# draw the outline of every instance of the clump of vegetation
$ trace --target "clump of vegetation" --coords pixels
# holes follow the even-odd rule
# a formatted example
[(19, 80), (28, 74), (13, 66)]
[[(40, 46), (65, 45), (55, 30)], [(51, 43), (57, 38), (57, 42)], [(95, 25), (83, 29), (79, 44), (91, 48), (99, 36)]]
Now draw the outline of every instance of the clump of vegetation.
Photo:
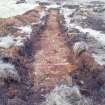
[(76, 42), (73, 47), (73, 50), (76, 55), (79, 55), (83, 52), (88, 50), (88, 47), (86, 43), (82, 41), (80, 42)]
[(50, 94), (48, 94), (48, 96), (46, 98), (46, 102), (42, 104), (45, 105), (92, 105), (92, 101), (90, 99), (83, 96), (81, 94), (78, 87), (77, 86), (73, 86), (69, 87), (65, 85), (60, 85), (62, 86), (57, 86), (53, 91), (52, 90)]
[(20, 81), (20, 77), (16, 69), (15, 70), (15, 66), (13, 64), (2, 62), (4, 61), (0, 60), (0, 81), (9, 80), (19, 81), (18, 82)]

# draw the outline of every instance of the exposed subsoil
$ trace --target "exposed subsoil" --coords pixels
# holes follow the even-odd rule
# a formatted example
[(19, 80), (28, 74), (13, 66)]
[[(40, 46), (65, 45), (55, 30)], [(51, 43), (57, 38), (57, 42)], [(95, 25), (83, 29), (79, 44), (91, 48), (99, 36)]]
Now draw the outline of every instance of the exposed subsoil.
[[(40, 105), (45, 99), (46, 94), (53, 89), (56, 85), (63, 84), (71, 85), (72, 81), (70, 77), (71, 74), (73, 81), (73, 83), (79, 86), (82, 94), (86, 96), (92, 97), (95, 96), (95, 102), (98, 98), (100, 102), (102, 97), (98, 94), (99, 89), (103, 86), (105, 73), (103, 71), (104, 67), (98, 65), (90, 55), (88, 52), (86, 52), (82, 53), (79, 57), (74, 54), (72, 50), (72, 45), (74, 44), (70, 35), (68, 38), (68, 34), (62, 29), (64, 28), (60, 22), (61, 20), (60, 16), (59, 11), (58, 9), (51, 9), (48, 11), (48, 15), (45, 19), (45, 24), (33, 24), (32, 27), (32, 34), (30, 39), (27, 39), (23, 47), (16, 48), (12, 48), (7, 50), (2, 50), (7, 53), (3, 59), (6, 62), (10, 62), (14, 64), (19, 73), (21, 78), (21, 82), (11, 81), (5, 81), (5, 85), (1, 86), (0, 84), (0, 105)], [(9, 24), (8, 21), (4, 24), (3, 22), (4, 20), (0, 21), (4, 26), (10, 26), (15, 25), (13, 26), (32, 24), (30, 23), (34, 23), (39, 20), (38, 19), (39, 17), (39, 13), (44, 9), (39, 7), (35, 10), (30, 11), (20, 16), (15, 17)], [(13, 27), (10, 29), (7, 28), (4, 32), (4, 28), (0, 30), (2, 34), (3, 33), (10, 33), (17, 35), (20, 35), (20, 33), (12, 31)], [(69, 39), (70, 38), (69, 42), (67, 39)], [(8, 52), (10, 52), (10, 56), (9, 54)], [(26, 18), (23, 20), (21, 19)], [(30, 18), (31, 15), (31, 20)]]
[(71, 64), (68, 60), (68, 56), (70, 55), (70, 50), (66, 45), (64, 40), (61, 34), (62, 34), (60, 30), (59, 25), (58, 18), (59, 20), (58, 11), (56, 10), (50, 10), (49, 16), (47, 21), (47, 25), (44, 31), (41, 35), (41, 41), (40, 39), (41, 48), (35, 55), (35, 63), (32, 65), (34, 65), (36, 81), (37, 85), (41, 86), (45, 85), (46, 86), (54, 86), (61, 81), (65, 80), (66, 78), (66, 74), (67, 74), (75, 68), (75, 65)]
[(33, 73), (32, 75), (34, 79), (34, 84), (33, 88), (34, 92), (36, 89), (36, 94), (33, 94), (31, 99), (30, 102), (35, 104), (36, 105), (40, 102), (41, 104), (45, 98), (46, 94), (58, 84), (64, 83), (66, 84), (70, 84), (70, 81), (69, 74), (72, 70), (76, 69), (76, 66), (70, 62), (69, 63), (68, 56), (69, 56), (71, 51), (70, 50), (66, 45), (66, 42), (65, 42), (60, 29), (59, 24), (59, 20), (58, 22), (59, 16), (59, 11), (57, 10), (50, 10), (49, 13), (48, 18), (46, 24), (46, 26), (40, 35), (40, 38), (38, 42), (33, 45), (35, 51), (37, 47), (38, 48), (34, 55), (34, 60), (36, 60), (32, 63), (33, 69)]

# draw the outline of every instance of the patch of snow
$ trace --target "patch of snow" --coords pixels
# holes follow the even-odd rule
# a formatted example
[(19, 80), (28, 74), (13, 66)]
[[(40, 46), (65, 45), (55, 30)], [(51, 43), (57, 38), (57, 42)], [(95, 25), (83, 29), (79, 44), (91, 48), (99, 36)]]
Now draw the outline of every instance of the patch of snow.
[(75, 9), (62, 8), (60, 11), (60, 15), (61, 13), (64, 17), (65, 21), (65, 27), (69, 28), (71, 19), (70, 16), (75, 10)]
[(0, 18), (6, 18), (18, 15), (20, 15), (26, 12), (27, 11), (32, 9), (36, 6), (37, 6), (39, 5), (31, 2), (31, 4), (29, 1), (35, 1), (33, 0), (26, 0), (29, 2), (26, 3), (16, 4), (16, 0), (0, 0)]
[(88, 28), (83, 28), (80, 26), (75, 25), (71, 25), (72, 27), (78, 29), (80, 32), (87, 33), (91, 36), (93, 37), (98, 41), (104, 46), (105, 46), (105, 34), (102, 33), (102, 32)]
[(44, 19), (42, 18), (45, 17), (47, 15), (47, 11), (42, 11), (40, 14), (40, 20)]
[(105, 54), (95, 54), (93, 53), (92, 55), (97, 63), (101, 65), (104, 65), (105, 63)]
[(52, 4), (45, 7), (48, 9), (53, 9), (60, 8), (60, 6), (56, 4)]
[(64, 14), (64, 18), (66, 23), (67, 28), (69, 26), (70, 20), (69, 16), (70, 14), (70, 9), (66, 8), (64, 9), (62, 9), (61, 13)]
[(14, 42), (13, 37), (8, 35), (9, 36), (0, 37), (0, 47), (2, 48), (6, 48), (4, 49), (12, 47), (14, 44)]
[[(88, 35), (94, 38), (101, 44), (102, 47), (105, 47), (105, 34), (100, 31), (94, 30), (89, 28), (83, 28), (82, 27), (75, 24), (70, 24), (70, 26), (72, 28), (78, 29), (80, 32), (82, 32), (82, 33), (88, 33)], [(95, 60), (98, 64), (103, 65), (105, 64), (105, 54), (103, 53), (103, 51), (97, 52), (97, 54), (94, 53), (92, 55), (94, 57)], [(101, 53), (102, 52), (102, 53)]]
[(36, 0), (26, 0), (27, 3), (30, 3), (35, 4), (36, 2)]
[(21, 30), (21, 33), (25, 33), (30, 35), (32, 32), (32, 27), (29, 25), (25, 26), (22, 26), (17, 28)]
[[(105, 33), (104, 33), (100, 31), (94, 30), (90, 28), (84, 28), (80, 26), (77, 24), (71, 23), (70, 20), (71, 22), (70, 14), (71, 14), (76, 10), (74, 10), (70, 12), (68, 11), (71, 11), (67, 8), (62, 8), (61, 10), (61, 14), (64, 16), (65, 20), (65, 27), (69, 28), (68, 29), (68, 30), (72, 28), (77, 29), (81, 32), (85, 34), (88, 33), (89, 36), (94, 38), (100, 45), (101, 46), (104, 48), (105, 48)], [(104, 49), (99, 49), (102, 51), (97, 52), (97, 55), (96, 53), (92, 53), (92, 55), (98, 64), (99, 63), (100, 65), (104, 65), (105, 63), (105, 58)]]
[(15, 42), (15, 46), (23, 46), (24, 44), (24, 40), (27, 38), (19, 36), (15, 38), (14, 37)]
[[(32, 26), (31, 25), (26, 25), (26, 26), (18, 26), (17, 28), (15, 25), (14, 28), (19, 29), (19, 32), (23, 34), (26, 34), (20, 38), (19, 36), (17, 38), (15, 38), (18, 42), (21, 42), (21, 40), (20, 39), (30, 38), (32, 32)], [(32, 25), (34, 25), (34, 24), (38, 24), (38, 23), (33, 23)], [(18, 39), (18, 40), (17, 39)], [(19, 40), (20, 40), (20, 41)]]
[[(24, 26), (16, 27), (14, 28), (20, 29), (20, 33), (24, 33), (27, 35), (15, 37), (11, 35), (0, 37), (0, 47), (2, 48), (6, 48), (4, 49), (9, 48), (13, 46), (23, 46), (24, 44), (24, 40), (28, 38), (30, 38), (31, 32), (32, 34), (32, 29), (31, 25), (28, 25)], [(40, 20), (44, 18), (42, 17), (45, 17), (47, 15), (47, 11), (42, 11), (44, 12), (41, 12), (39, 20), (37, 24), (44, 22), (42, 21), (44, 20)]]
[(35, 0), (37, 1), (45, 3), (51, 3), (51, 1), (47, 0)]
[(11, 35), (6, 36), (0, 37), (0, 47), (5, 49), (10, 48), (14, 46), (20, 46), (24, 45), (24, 41), (27, 37), (28, 36), (24, 37), (20, 36), (15, 37)]
[(0, 79), (4, 80), (5, 79), (10, 79), (8, 78), (15, 80), (20, 81), (20, 78), (18, 72), (16, 70), (14, 65), (9, 63), (6, 63), (1, 60), (0, 61)]
[(105, 2), (104, 0), (62, 0), (60, 1), (65, 3), (63, 4), (72, 4), (70, 5), (74, 4), (77, 5), (86, 3), (84, 4), (86, 4), (92, 1), (100, 1)]

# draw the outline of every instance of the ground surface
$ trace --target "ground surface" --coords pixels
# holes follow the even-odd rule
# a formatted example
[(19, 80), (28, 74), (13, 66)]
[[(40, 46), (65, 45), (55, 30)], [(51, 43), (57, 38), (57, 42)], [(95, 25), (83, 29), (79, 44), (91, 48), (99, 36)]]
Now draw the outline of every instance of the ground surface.
[[(88, 6), (83, 8), (87, 8), (87, 11), (82, 10), (81, 7), (75, 6), (66, 5), (59, 10), (59, 7), (49, 8), (47, 12), (43, 3), (38, 6), (27, 12), (22, 15), (20, 15), (10, 18), (4, 19), (0, 19), (0, 29), (1, 37), (8, 35), (18, 37), (19, 45), (21, 41), (22, 45), (19, 46), (13, 45), (8, 48), (4, 48), (0, 47), (0, 51), (2, 59), (5, 62), (13, 64), (16, 68), (16, 69), (19, 74), (20, 78), (20, 82), (12, 80), (5, 80), (5, 84), (0, 84), (0, 105), (40, 105), (44, 100), (45, 102), (45, 97), (56, 85), (65, 84), (69, 86), (73, 83), (73, 85), (78, 85), (82, 94), (94, 100), (94, 105), (100, 105), (98, 103), (102, 103), (101, 105), (105, 105), (104, 104), (105, 95), (100, 95), (100, 90), (104, 87), (105, 83), (104, 75), (105, 77), (104, 67), (98, 64), (91, 55), (92, 51), (93, 53), (99, 49), (104, 53), (104, 49), (98, 41), (94, 37), (90, 38), (85, 36), (92, 33), (91, 32), (87, 34), (80, 26), (88, 27), (97, 28), (101, 27), (99, 23), (102, 20), (97, 20), (96, 25), (91, 24), (88, 18), (89, 13), (94, 14), (94, 13), (88, 10)], [(74, 53), (72, 47), (76, 41), (85, 41), (90, 46), (89, 51), (85, 52), (78, 56)], [(79, 25), (81, 25), (77, 27), (72, 25), (72, 23), (69, 23), (69, 18), (73, 22)], [(61, 10), (67, 11), (63, 14), (59, 14)], [(87, 20), (80, 19), (84, 16), (87, 16)], [(67, 21), (68, 28), (64, 25)], [(83, 26), (86, 21), (87, 26)], [(24, 38), (20, 41), (19, 38)], [(68, 17), (64, 16), (68, 14)], [(74, 18), (78, 16), (80, 18)], [(99, 45), (97, 49), (97, 44)], [(76, 9), (77, 11), (72, 10)], [(102, 27), (104, 28), (104, 24)], [(66, 12), (69, 11), (69, 13)], [(16, 41), (16, 39), (13, 40)], [(89, 22), (89, 27), (88, 25)], [(0, 43), (1, 45), (1, 40)], [(103, 98), (103, 102), (102, 101)]]
[[(51, 10), (49, 13), (48, 19), (47, 22), (45, 29), (41, 34), (40, 45), (41, 48), (40, 49), (35, 55), (35, 59), (34, 66), (35, 72), (36, 82), (38, 82), (38, 84), (43, 86), (44, 85), (48, 86), (49, 85), (54, 86), (54, 83), (56, 86), (56, 83), (62, 81), (68, 77), (66, 77), (70, 70), (71, 69), (72, 72), (72, 70), (75, 66), (68, 61), (68, 57), (70, 54), (70, 49), (66, 46), (66, 42), (65, 42), (60, 29), (59, 24), (59, 15), (57, 10)], [(71, 68), (70, 69), (69, 67), (71, 66)], [(68, 65), (68, 68), (67, 67)]]

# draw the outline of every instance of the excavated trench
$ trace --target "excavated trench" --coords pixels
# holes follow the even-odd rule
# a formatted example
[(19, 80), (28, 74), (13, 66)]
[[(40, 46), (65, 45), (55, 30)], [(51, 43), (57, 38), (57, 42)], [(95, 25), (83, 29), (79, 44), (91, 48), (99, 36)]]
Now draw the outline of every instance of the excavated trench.
[[(72, 37), (71, 39), (72, 36), (69, 37), (64, 25), (64, 18), (60, 15), (59, 10), (60, 9), (50, 9), (49, 8), (48, 15), (43, 18), (41, 22), (41, 23), (33, 25), (32, 28), (32, 33), (31, 38), (26, 41), (23, 47), (22, 46), (18, 52), (18, 55), (13, 58), (4, 57), (3, 60), (6, 62), (10, 62), (14, 64), (15, 64), (16, 68), (18, 71), (21, 78), (21, 82), (12, 81), (6, 81), (5, 80), (6, 84), (2, 86), (0, 86), (0, 105), (40, 105), (45, 99), (46, 94), (47, 94), (57, 85), (63, 84), (70, 85), (72, 83), (79, 86), (82, 94), (86, 96), (94, 98), (95, 102), (98, 99), (100, 102), (103, 97), (102, 95), (102, 98), (98, 92), (103, 85), (105, 80), (102, 76), (102, 73), (104, 77), (104, 73), (105, 74), (103, 70), (104, 68), (96, 63), (92, 57), (90, 56), (88, 52), (84, 52), (84, 53), (77, 57), (73, 52), (72, 47), (74, 43)], [(71, 76), (73, 81), (71, 81), (70, 75)]]
[[(62, 36), (60, 35), (62, 34), (60, 30), (59, 23), (59, 18), (58, 11), (56, 10), (50, 10), (49, 17), (47, 23), (47, 25), (44, 32), (41, 35), (41, 50), (38, 51), (35, 56), (35, 64), (34, 62), (35, 73), (36, 79), (35, 79), (38, 86), (43, 86), (45, 85), (49, 87), (50, 85), (51, 87), (56, 85), (61, 79), (62, 82), (62, 79), (66, 79), (66, 77), (61, 77), (68, 72), (70, 71), (66, 69), (68, 66), (75, 67), (73, 64), (69, 63), (68, 58), (69, 54), (70, 56), (70, 51), (68, 47), (65, 45), (65, 41), (64, 41)], [(72, 72), (72, 67), (71, 70)], [(62, 76), (58, 76), (59, 75), (60, 75)], [(60, 79), (58, 78), (60, 77)], [(65, 74), (62, 74), (63, 73)]]
[[(70, 84), (69, 72), (70, 72), (75, 69), (76, 69), (76, 66), (71, 63), (73, 62), (69, 62), (68, 57), (70, 54), (70, 49), (67, 47), (63, 38), (62, 35), (59, 22), (59, 12), (58, 8), (57, 10), (50, 9), (52, 10), (49, 10), (49, 13), (45, 28), (40, 35), (40, 39), (37, 44), (35, 42), (33, 47), (36, 52), (34, 55), (34, 60), (36, 60), (32, 63), (33, 69), (33, 73), (32, 75), (34, 79), (33, 82), (34, 86), (33, 87), (34, 94), (30, 96), (30, 103), (37, 105), (45, 100), (45, 98), (46, 94), (58, 84), (64, 83), (65, 84)], [(35, 49), (38, 48), (37, 50)]]
[(26, 41), (24, 46), (18, 51), (19, 56), (14, 59), (8, 58), (4, 58), (4, 61), (11, 62), (16, 65), (15, 66), (19, 73), (21, 78), (21, 82), (19, 83), (15, 81), (6, 81), (7, 87), (2, 87), (2, 91), (4, 88), (4, 92), (3, 90), (2, 93), (3, 98), (1, 98), (1, 102), (4, 98), (5, 99), (2, 103), (2, 105), (15, 105), (13, 104), (20, 105), (38, 105), (42, 103), (45, 99), (46, 94), (53, 89), (56, 85), (61, 84), (67, 84), (67, 85), (71, 84), (71, 80), (69, 77), (69, 73), (77, 68), (77, 66), (73, 64), (73, 61), (68, 59), (72, 54), (71, 50), (67, 47), (63, 34), (66, 34), (62, 31), (61, 26), (61, 25), (59, 21), (60, 18), (59, 11), (58, 9), (52, 9), (48, 11), (48, 16), (44, 17), (43, 22), (44, 20), (44, 25), (42, 21), (42, 23), (33, 26), (33, 31), (30, 39)]

